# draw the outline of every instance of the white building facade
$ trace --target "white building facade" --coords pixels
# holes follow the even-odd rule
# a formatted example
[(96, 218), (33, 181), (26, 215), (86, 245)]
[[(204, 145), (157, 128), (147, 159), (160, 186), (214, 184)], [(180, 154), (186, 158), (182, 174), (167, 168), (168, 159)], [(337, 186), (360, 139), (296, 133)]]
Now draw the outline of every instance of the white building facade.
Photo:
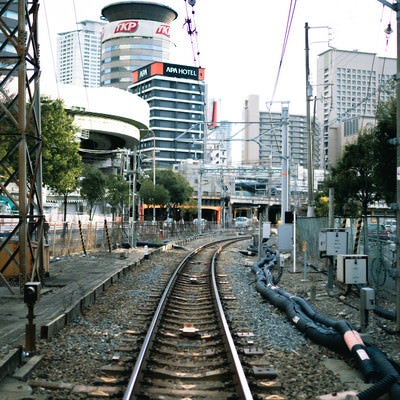
[(89, 21), (82, 21), (77, 24), (77, 30), (59, 33), (57, 37), (57, 81), (60, 83), (93, 88), (100, 86), (100, 71), (101, 49), (101, 42), (103, 22)]
[(320, 148), (321, 152), (321, 168), (327, 170), (329, 165), (334, 165), (340, 157), (343, 149), (347, 142), (355, 139), (361, 130), (375, 124), (375, 115), (379, 102), (386, 101), (393, 95), (393, 79), (396, 72), (396, 59), (379, 57), (374, 53), (330, 49), (318, 55), (317, 66), (317, 120), (321, 128)]
[(126, 1), (110, 4), (102, 9), (102, 16), (108, 21), (103, 30), (101, 64), (101, 86), (111, 86), (126, 89), (132, 82), (132, 72), (154, 61), (168, 62), (172, 43), (170, 36), (170, 23), (176, 19), (177, 13), (171, 8), (162, 4), (138, 1)]
[[(261, 110), (259, 102), (259, 95), (249, 95), (245, 101), (244, 112), (244, 144), (242, 150), (242, 163), (252, 165), (264, 165), (271, 168), (280, 169), (282, 165), (282, 156), (283, 136), (286, 130), (289, 162), (289, 166), (293, 168), (298, 166), (307, 167), (308, 157), (307, 150), (308, 142), (307, 121), (305, 115), (291, 114), (288, 106), (288, 116), (285, 130), (281, 112), (271, 112), (265, 109)], [(319, 163), (319, 153), (318, 132), (316, 128), (314, 131), (313, 162), (315, 168)]]

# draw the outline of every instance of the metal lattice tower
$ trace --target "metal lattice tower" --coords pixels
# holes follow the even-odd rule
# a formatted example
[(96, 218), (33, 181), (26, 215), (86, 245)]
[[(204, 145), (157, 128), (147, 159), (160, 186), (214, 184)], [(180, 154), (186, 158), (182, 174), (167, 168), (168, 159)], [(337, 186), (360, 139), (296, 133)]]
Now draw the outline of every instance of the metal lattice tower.
[(41, 159), (42, 151), (40, 115), (39, 72), (38, 19), (39, 0), (10, 0), (0, 2), (0, 176), (0, 194), (4, 202), (9, 205), (9, 209), (0, 208), (0, 226), (2, 233), (0, 240), (0, 278), (7, 287), (12, 290), (5, 277), (11, 268), (17, 268), (20, 288), (21, 292), (26, 281), (43, 280), (43, 229), (44, 221), (42, 203), (42, 170)]

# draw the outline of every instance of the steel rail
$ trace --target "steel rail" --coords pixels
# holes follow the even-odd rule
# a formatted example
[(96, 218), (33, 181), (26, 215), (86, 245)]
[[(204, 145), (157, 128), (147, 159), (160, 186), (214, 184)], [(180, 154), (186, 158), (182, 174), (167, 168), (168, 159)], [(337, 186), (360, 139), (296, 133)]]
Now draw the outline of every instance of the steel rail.
[[(220, 240), (216, 242), (210, 242), (198, 247), (183, 258), (171, 276), (165, 288), (153, 317), (142, 346), (136, 361), (122, 400), (131, 400), (135, 399), (134, 394), (135, 387), (145, 366), (146, 358), (154, 342), (154, 338), (157, 332), (157, 328), (161, 320), (162, 314), (167, 302), (168, 297), (180, 272), (188, 261), (195, 255), (205, 248), (214, 245), (219, 242), (228, 242), (224, 245), (226, 246), (233, 242), (246, 239), (247, 237), (243, 236), (235, 239), (229, 238)], [(231, 356), (236, 369), (239, 368), (237, 371), (237, 381), (242, 391), (241, 398), (247, 400), (253, 399), (239, 358), (225, 317), (223, 313), (223, 307), (218, 293), (218, 289), (215, 280), (215, 270), (213, 274), (213, 291), (218, 307), (220, 317), (223, 324), (224, 332), (230, 334), (227, 336), (228, 346), (227, 350)], [(223, 247), (221, 245), (213, 256), (213, 264), (216, 257), (216, 253), (220, 253)]]
[(218, 250), (214, 254), (212, 260), (211, 270), (212, 276), (212, 282), (213, 294), (215, 298), (217, 309), (217, 314), (220, 320), (223, 329), (225, 334), (224, 338), (226, 339), (226, 346), (229, 351), (228, 352), (235, 367), (236, 376), (236, 380), (241, 391), (240, 395), (242, 399), (250, 400), (254, 398), (253, 397), (238, 354), (236, 348), (232, 335), (230, 331), (228, 323), (225, 316), (224, 310), (219, 294), (216, 278), (216, 273), (215, 269), (217, 260), (224, 246), (220, 246)]

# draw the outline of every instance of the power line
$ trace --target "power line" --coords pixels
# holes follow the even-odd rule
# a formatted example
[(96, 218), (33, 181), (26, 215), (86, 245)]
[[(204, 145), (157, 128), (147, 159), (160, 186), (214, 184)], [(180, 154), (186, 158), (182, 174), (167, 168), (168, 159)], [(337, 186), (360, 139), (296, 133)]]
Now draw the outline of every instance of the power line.
[[(184, 0), (186, 8), (186, 15), (185, 22), (183, 26), (186, 26), (187, 32), (190, 38), (191, 45), (192, 49), (193, 59), (195, 66), (200, 66), (200, 62), (199, 58), (200, 54), (198, 42), (198, 34), (195, 19), (195, 12), (194, 7), (196, 3), (196, 0)], [(188, 3), (191, 7), (191, 13), (189, 13)]]
[(282, 47), (281, 56), (279, 62), (278, 70), (274, 86), (273, 93), (271, 97), (271, 103), (273, 102), (276, 92), (279, 79), (285, 53), (291, 27), (293, 20), (294, 13), (297, 1), (298, 0), (291, 0), (286, 26), (283, 44)]
[(57, 87), (57, 94), (59, 98), (60, 96), (56, 70), (56, 66), (53, 46), (51, 40), (51, 36), (49, 22), (48, 17), (45, 0), (41, 0), (43, 1), (44, 12), (46, 24), (48, 40), (49, 40), (49, 46), (51, 55), (51, 59), (53, 66), (53, 70)]

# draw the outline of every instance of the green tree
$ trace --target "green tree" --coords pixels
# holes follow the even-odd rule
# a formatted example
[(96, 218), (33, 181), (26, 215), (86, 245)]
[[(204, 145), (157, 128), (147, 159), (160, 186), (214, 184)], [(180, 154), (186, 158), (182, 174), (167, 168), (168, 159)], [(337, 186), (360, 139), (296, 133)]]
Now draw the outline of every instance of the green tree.
[[(15, 165), (17, 161), (18, 145), (19, 136), (17, 132), (17, 126), (11, 122), (10, 118), (7, 118), (7, 113), (1, 118), (0, 129), (0, 158), (6, 167), (6, 168), (10, 168), (10, 165), (4, 163), (3, 157), (5, 157), (8, 151), (11, 151), (14, 147), (14, 157), (13, 162)], [(0, 176), (4, 172), (3, 167), (0, 171)], [(15, 166), (11, 169), (14, 170)], [(5, 104), (4, 107), (8, 107)]]
[(124, 204), (128, 203), (129, 199), (129, 183), (120, 175), (116, 175), (112, 174), (107, 176), (105, 184), (106, 184), (106, 189), (105, 200), (111, 205), (112, 209), (112, 218), (114, 222), (115, 215), (121, 215), (123, 211)]
[(182, 175), (176, 173), (169, 169), (157, 171), (156, 176), (156, 182), (164, 186), (168, 190), (170, 197), (170, 201), (172, 205), (177, 206), (182, 205), (189, 200), (193, 192), (193, 188), (189, 184)]
[(189, 208), (187, 208), (183, 209), (183, 213), (182, 217), (186, 220), (192, 220), (195, 218), (197, 218), (198, 212), (198, 200), (192, 197), (184, 204)]
[(170, 202), (170, 195), (168, 190), (162, 185), (157, 182), (155, 186), (151, 179), (146, 179), (141, 182), (141, 186), (139, 192), (139, 196), (144, 202), (146, 204), (150, 206), (155, 207), (156, 205), (165, 206)]
[(362, 215), (367, 215), (368, 207), (372, 202), (380, 200), (381, 196), (378, 191), (375, 180), (375, 173), (377, 166), (376, 158), (372, 154), (376, 144), (376, 138), (374, 130), (366, 130), (360, 134), (355, 142), (346, 145), (342, 157), (336, 166), (331, 168), (330, 175), (325, 183), (326, 187), (334, 187), (336, 211), (340, 214), (349, 214), (349, 210), (353, 207), (355, 200), (360, 206)]
[(53, 100), (46, 97), (41, 97), (41, 122), (42, 144), (42, 166), (43, 184), (47, 186), (64, 197), (64, 221), (66, 220), (67, 202), (68, 194), (77, 189), (78, 185), (78, 179), (81, 175), (83, 170), (83, 163), (79, 151), (80, 146), (76, 136), (78, 129), (73, 122), (73, 118), (68, 115), (65, 110), (63, 101), (60, 99)]
[(324, 217), (328, 216), (329, 212), (329, 198), (324, 191), (318, 191), (315, 195), (315, 210), (316, 216), (320, 217)]
[(87, 200), (89, 218), (92, 222), (97, 201), (98, 202), (104, 200), (106, 191), (106, 177), (100, 170), (96, 169), (90, 167), (85, 171), (84, 176), (81, 182), (81, 188), (80, 192), (83, 199)]
[(397, 161), (396, 156), (396, 146), (391, 144), (388, 140), (396, 138), (396, 101), (394, 98), (386, 102), (379, 104), (376, 115), (377, 119), (377, 124), (375, 130), (376, 140), (374, 150), (374, 158), (376, 159), (375, 176), (375, 181), (377, 189), (388, 204), (396, 202), (396, 165)]
[[(18, 146), (20, 139), (20, 133), (18, 129), (19, 125), (18, 120), (18, 102), (14, 102), (12, 101), (15, 95), (6, 88), (3, 88), (0, 98), (1, 107), (0, 118), (0, 177), (7, 177), (15, 172), (18, 168)], [(29, 112), (29, 105), (27, 108), (27, 112)]]

